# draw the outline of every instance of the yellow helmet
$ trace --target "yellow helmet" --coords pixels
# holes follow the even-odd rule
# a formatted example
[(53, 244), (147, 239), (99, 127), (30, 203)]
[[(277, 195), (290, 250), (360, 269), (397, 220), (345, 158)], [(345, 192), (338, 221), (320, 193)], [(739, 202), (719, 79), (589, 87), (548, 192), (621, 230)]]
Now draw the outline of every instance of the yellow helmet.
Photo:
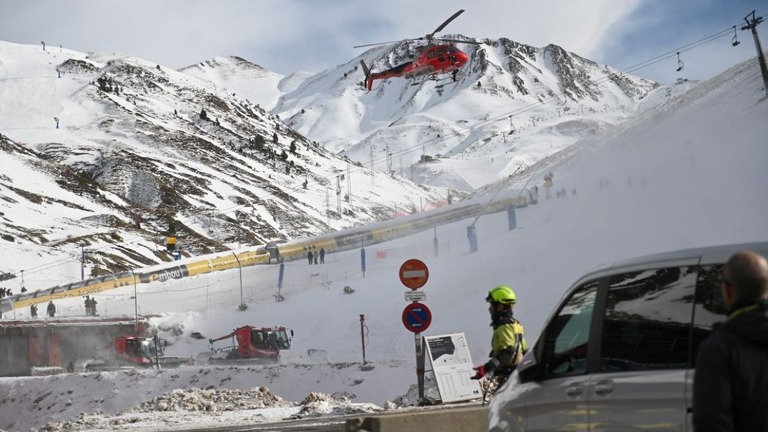
[(494, 302), (503, 304), (508, 305), (512, 305), (516, 303), (516, 296), (514, 292), (511, 287), (504, 285), (500, 285), (490, 290), (486, 298), (486, 302)]

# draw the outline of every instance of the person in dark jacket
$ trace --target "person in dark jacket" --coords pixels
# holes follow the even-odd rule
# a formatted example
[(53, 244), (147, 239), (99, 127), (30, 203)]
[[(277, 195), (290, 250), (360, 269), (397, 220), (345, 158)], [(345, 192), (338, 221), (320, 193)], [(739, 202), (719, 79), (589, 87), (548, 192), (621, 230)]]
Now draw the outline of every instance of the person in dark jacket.
[(56, 308), (53, 302), (51, 301), (50, 301), (47, 307), (47, 312), (50, 317), (54, 317), (55, 316)]
[(744, 432), (768, 431), (768, 261), (762, 256), (751, 251), (743, 251), (735, 254), (728, 260), (721, 274), (721, 290), (728, 314), (727, 320), (715, 328), (711, 334), (701, 345), (697, 354), (694, 387), (693, 421), (695, 432), (723, 431)]

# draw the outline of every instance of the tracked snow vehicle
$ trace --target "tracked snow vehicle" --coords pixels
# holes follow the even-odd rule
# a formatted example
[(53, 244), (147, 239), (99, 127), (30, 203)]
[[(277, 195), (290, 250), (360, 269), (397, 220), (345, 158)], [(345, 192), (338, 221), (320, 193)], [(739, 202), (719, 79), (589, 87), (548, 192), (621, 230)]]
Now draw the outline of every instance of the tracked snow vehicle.
[(148, 368), (152, 367), (167, 368), (174, 368), (190, 362), (188, 358), (165, 356), (163, 350), (167, 342), (158, 338), (123, 335), (116, 338), (114, 342), (104, 347), (97, 358), (79, 360), (77, 369), (85, 372), (115, 370), (125, 368)]
[[(284, 327), (266, 327), (242, 326), (223, 336), (213, 339), (209, 339), (210, 352), (200, 354), (197, 359), (199, 363), (220, 364), (244, 363), (249, 364), (276, 364), (279, 360), (279, 355), (282, 350), (290, 349), (293, 331)], [(215, 343), (229, 338), (232, 338), (232, 345), (216, 347)]]

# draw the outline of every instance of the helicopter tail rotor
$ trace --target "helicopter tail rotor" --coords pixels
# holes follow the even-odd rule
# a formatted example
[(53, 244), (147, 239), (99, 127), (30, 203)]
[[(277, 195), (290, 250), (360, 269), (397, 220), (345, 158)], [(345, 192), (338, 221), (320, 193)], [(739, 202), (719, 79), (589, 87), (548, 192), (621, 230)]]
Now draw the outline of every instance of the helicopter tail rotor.
[(370, 69), (362, 59), (361, 58), (360, 63), (365, 75), (365, 85), (369, 91), (373, 90), (372, 89), (373, 80), (371, 78), (371, 73)]

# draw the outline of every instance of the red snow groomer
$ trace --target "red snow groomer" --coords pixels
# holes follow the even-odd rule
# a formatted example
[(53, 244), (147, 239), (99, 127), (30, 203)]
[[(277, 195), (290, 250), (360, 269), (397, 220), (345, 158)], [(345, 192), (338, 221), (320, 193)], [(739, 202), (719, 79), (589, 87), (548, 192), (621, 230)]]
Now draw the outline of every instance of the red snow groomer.
[[(244, 326), (234, 330), (229, 334), (213, 339), (209, 339), (211, 352), (201, 354), (198, 358), (199, 362), (212, 364), (221, 363), (273, 364), (278, 362), (280, 351), (290, 349), (293, 331), (284, 327), (264, 327)], [(221, 347), (215, 347), (213, 343), (232, 337), (232, 345)]]
[(165, 368), (174, 368), (189, 363), (189, 359), (180, 357), (169, 357), (164, 355), (163, 349), (167, 343), (163, 340), (156, 338), (124, 335), (118, 337), (110, 344), (104, 347), (97, 358), (79, 360), (78, 369), (86, 372), (115, 370), (125, 368), (148, 368), (152, 367)]

